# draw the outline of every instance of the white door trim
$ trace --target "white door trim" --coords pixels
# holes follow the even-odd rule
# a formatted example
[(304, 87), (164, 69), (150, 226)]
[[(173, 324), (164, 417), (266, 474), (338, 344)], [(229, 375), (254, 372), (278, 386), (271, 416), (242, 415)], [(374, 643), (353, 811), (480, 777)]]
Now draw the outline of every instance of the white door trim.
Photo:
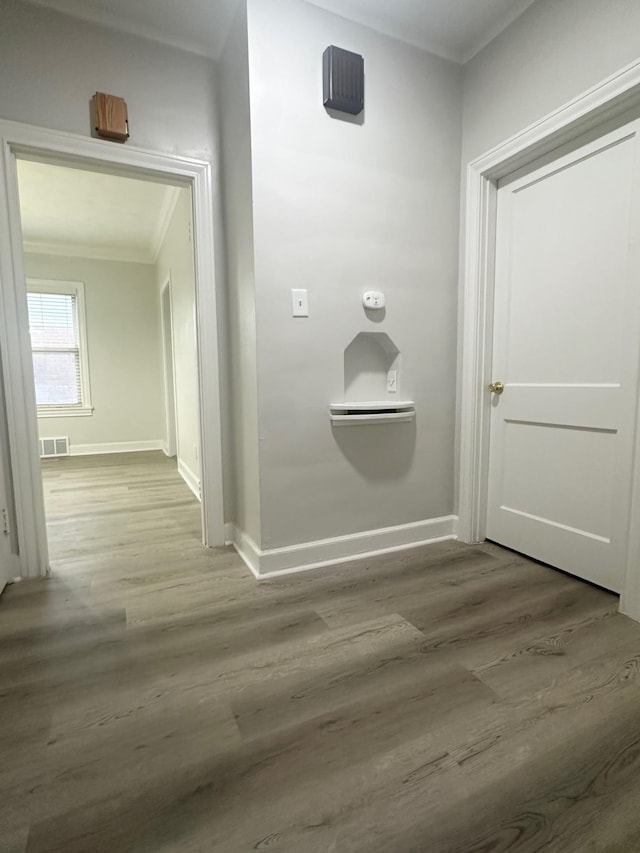
[(48, 569), (46, 529), (38, 449), (35, 395), (27, 328), (25, 281), (15, 154), (72, 165), (82, 163), (95, 169), (121, 175), (162, 180), (192, 187), (200, 397), (200, 423), (202, 442), (202, 514), (204, 544), (210, 546), (224, 545), (221, 430), (216, 288), (215, 283), (213, 194), (211, 163), (142, 149), (8, 121), (0, 120), (0, 316), (0, 346), (5, 360), (4, 371), (11, 460), (14, 477), (22, 577), (35, 577), (45, 574)]
[[(468, 164), (466, 180), (465, 246), (464, 267), (461, 283), (461, 362), (458, 391), (459, 431), (459, 514), (458, 538), (471, 544), (485, 539), (488, 475), (488, 451), (490, 398), (486, 391), (491, 368), (493, 299), (493, 250), (495, 234), (496, 188), (499, 179), (609, 121), (615, 121), (640, 103), (640, 61), (633, 63), (490, 151)], [(627, 575), (620, 609), (640, 620), (640, 532), (636, 538), (632, 534), (629, 550)], [(636, 448), (632, 518), (640, 515), (640, 448)]]
[[(173, 295), (171, 277), (170, 273), (160, 291), (161, 323), (165, 400), (166, 440), (164, 451), (167, 456), (172, 457), (177, 456), (177, 418), (175, 388), (175, 355), (173, 345), (174, 338), (173, 317)], [(169, 304), (168, 317), (165, 307), (165, 294)], [(170, 340), (167, 339), (167, 325), (169, 329)], [(168, 363), (170, 360), (170, 373)]]

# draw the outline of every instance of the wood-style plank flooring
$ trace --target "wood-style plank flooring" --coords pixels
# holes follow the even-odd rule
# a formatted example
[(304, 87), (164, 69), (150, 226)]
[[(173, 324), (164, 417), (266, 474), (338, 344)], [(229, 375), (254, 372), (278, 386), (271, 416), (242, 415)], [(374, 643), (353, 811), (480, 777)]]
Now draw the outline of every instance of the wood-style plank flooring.
[(639, 853), (640, 843), (640, 625), (618, 615), (616, 597), (492, 545), (468, 547), (454, 541), (258, 584), (231, 549), (206, 551), (199, 545), (199, 507), (171, 463), (158, 453), (49, 461), (44, 472), (53, 572), (51, 579), (13, 584), (0, 599), (0, 853), (250, 853), (534, 853)]

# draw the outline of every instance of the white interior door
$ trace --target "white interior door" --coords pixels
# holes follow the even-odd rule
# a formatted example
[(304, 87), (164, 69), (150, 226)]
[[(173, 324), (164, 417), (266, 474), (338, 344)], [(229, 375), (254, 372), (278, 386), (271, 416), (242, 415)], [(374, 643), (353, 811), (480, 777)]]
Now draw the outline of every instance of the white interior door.
[(637, 159), (638, 123), (633, 124), (515, 179), (505, 180), (498, 189), (493, 370), (493, 380), (504, 383), (504, 392), (492, 394), (487, 537), (493, 540), (615, 591), (622, 589), (626, 559), (637, 405), (640, 284), (638, 249), (640, 231)]

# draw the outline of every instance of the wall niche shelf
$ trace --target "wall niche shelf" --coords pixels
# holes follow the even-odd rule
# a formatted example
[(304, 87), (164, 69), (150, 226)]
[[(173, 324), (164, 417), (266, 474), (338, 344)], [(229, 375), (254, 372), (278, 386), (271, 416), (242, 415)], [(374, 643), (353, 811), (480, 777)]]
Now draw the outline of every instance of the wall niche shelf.
[(341, 426), (371, 425), (385, 423), (406, 423), (415, 419), (415, 405), (413, 401), (399, 401), (385, 400), (381, 401), (350, 402), (330, 404), (330, 418), (333, 426)]
[(391, 338), (385, 332), (359, 332), (344, 351), (344, 403), (330, 403), (330, 419), (333, 426), (350, 426), (409, 422), (415, 419), (415, 404), (410, 400), (397, 399), (400, 395), (401, 373), (401, 353)]

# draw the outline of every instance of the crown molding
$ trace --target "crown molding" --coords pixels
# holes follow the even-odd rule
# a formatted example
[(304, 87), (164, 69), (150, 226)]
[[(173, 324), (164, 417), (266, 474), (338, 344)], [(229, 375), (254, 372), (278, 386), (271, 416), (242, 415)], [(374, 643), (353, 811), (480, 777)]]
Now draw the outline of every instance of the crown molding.
[(23, 243), (24, 253), (83, 258), (93, 260), (99, 260), (146, 264), (154, 264), (155, 258), (149, 251), (111, 246), (89, 246), (72, 242), (54, 241), (43, 241), (35, 239), (25, 239)]
[(449, 39), (435, 37), (424, 27), (414, 26), (410, 21), (388, 15), (370, 11), (364, 3), (357, 3), (350, 0), (304, 0), (309, 4), (394, 39), (460, 65), (464, 65), (518, 18), (535, 0), (510, 0), (511, 8), (486, 28), (464, 42), (455, 43)]
[(216, 61), (218, 57), (206, 40), (195, 39), (180, 35), (121, 14), (116, 14), (95, 5), (88, 5), (82, 0), (26, 0), (31, 5), (51, 9), (59, 13), (113, 30), (131, 35), (201, 56)]
[(469, 43), (465, 49), (459, 52), (457, 60), (461, 65), (465, 65), (486, 47), (523, 14), (535, 0), (512, 0), (512, 4), (510, 8), (500, 19)]
[(445, 45), (440, 41), (431, 38), (421, 29), (402, 22), (398, 20), (394, 20), (370, 11), (346, 0), (303, 0), (308, 4), (342, 18), (375, 31), (380, 34), (404, 43), (452, 62), (461, 63), (459, 50)]
[[(488, 27), (463, 44), (451, 44), (447, 39), (435, 38), (426, 30), (411, 25), (411, 22), (377, 14), (347, 0), (304, 0), (309, 4), (360, 25), (463, 66), (520, 16), (535, 0), (511, 0), (511, 6), (507, 12)], [(201, 56), (214, 61), (218, 61), (224, 49), (233, 22), (233, 9), (238, 7), (237, 0), (230, 0), (229, 5), (230, 12), (226, 12), (214, 39), (205, 36), (196, 37), (178, 33), (137, 18), (107, 9), (105, 3), (89, 2), (85, 0), (25, 0), (31, 5), (49, 9), (71, 17)]]

